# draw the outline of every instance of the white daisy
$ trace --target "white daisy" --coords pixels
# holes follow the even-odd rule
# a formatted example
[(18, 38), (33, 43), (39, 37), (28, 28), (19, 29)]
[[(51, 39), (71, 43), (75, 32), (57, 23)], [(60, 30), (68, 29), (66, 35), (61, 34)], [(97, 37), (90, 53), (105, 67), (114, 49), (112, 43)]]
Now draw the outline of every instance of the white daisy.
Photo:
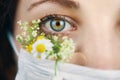
[(50, 40), (44, 39), (40, 39), (42, 40), (37, 40), (32, 46), (32, 51), (31, 51), (34, 57), (39, 57), (37, 58), (45, 59), (47, 56), (46, 51), (51, 51), (53, 46), (52, 42)]

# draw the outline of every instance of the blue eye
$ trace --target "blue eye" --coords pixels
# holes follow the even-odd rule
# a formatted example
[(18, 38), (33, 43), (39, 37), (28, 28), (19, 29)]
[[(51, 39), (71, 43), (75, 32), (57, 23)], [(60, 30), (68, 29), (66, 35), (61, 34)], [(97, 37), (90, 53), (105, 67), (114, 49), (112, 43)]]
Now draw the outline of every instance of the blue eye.
[(56, 20), (50, 20), (50, 26), (52, 30), (57, 31), (58, 31), (58, 32), (63, 30), (65, 28), (66, 22), (64, 20), (60, 20), (54, 19)]
[(48, 16), (47, 16), (41, 19), (42, 23), (42, 25), (41, 26), (44, 31), (52, 33), (60, 32), (64, 32), (72, 30), (75, 30), (76, 28), (76, 27), (72, 25), (74, 24), (75, 26), (75, 23), (71, 18), (63, 16), (55, 15), (50, 15)]

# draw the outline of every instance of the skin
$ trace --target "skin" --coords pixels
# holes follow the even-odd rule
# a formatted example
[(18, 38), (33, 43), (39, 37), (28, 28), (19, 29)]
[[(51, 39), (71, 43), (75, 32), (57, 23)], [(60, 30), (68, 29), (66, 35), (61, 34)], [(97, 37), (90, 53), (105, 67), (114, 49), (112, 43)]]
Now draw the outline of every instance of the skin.
[[(76, 21), (78, 25), (77, 30), (67, 33), (69, 34), (68, 36), (72, 38), (75, 41), (76, 45), (76, 51), (71, 60), (70, 59), (70, 63), (81, 65), (94, 68), (103, 69), (120, 69), (120, 0), (70, 0), (79, 4), (80, 7), (75, 9), (76, 8), (68, 8), (64, 6), (59, 5), (51, 2), (47, 2), (42, 4), (35, 7), (31, 10), (28, 10), (31, 4), (35, 3), (37, 1), (42, 1), (40, 0), (20, 0), (17, 11), (16, 16), (15, 24), (14, 29), (14, 36), (19, 33), (21, 32), (17, 26), (19, 26), (16, 24), (18, 20), (26, 21), (30, 21), (34, 19), (38, 19), (44, 17), (45, 15), (52, 14), (57, 14), (66, 15), (71, 17), (76, 20)], [(20, 47), (21, 49), (19, 42), (18, 44), (16, 40), (15, 41), (19, 51)]]

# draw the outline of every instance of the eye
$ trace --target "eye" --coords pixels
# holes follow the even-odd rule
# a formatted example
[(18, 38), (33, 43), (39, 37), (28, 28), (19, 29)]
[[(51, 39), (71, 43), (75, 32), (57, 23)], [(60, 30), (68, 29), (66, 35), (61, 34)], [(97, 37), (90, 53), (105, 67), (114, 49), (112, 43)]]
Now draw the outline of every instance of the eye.
[(45, 27), (51, 31), (60, 32), (60, 31), (64, 31), (72, 29), (72, 27), (67, 21), (58, 19), (54, 19), (56, 20), (50, 20), (46, 22), (44, 27)]
[(45, 16), (42, 20), (41, 18), (42, 22), (42, 23), (40, 27), (42, 27), (43, 30), (46, 31), (53, 33), (55, 33), (60, 32), (58, 33), (62, 32), (71, 31), (75, 29), (74, 23), (75, 24), (72, 20), (73, 19), (67, 18), (65, 16), (51, 15), (46, 17)]

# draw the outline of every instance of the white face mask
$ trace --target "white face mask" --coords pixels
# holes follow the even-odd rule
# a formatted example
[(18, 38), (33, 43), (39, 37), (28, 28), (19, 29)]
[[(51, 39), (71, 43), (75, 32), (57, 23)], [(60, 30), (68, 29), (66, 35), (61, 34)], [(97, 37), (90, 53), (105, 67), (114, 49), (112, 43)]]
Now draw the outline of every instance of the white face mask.
[[(53, 80), (54, 74), (54, 61), (46, 60), (40, 60), (35, 58), (30, 55), (23, 49), (20, 50), (20, 52), (18, 52), (15, 46), (12, 36), (9, 33), (8, 35), (9, 39), (11, 43), (11, 44), (13, 47), (18, 56), (18, 72), (16, 78), (16, 80)], [(94, 69), (86, 67), (78, 66), (73, 64), (65, 63), (59, 63), (58, 66), (58, 73), (56, 79), (54, 77), (54, 80), (120, 80), (120, 71), (114, 70), (102, 70)]]

